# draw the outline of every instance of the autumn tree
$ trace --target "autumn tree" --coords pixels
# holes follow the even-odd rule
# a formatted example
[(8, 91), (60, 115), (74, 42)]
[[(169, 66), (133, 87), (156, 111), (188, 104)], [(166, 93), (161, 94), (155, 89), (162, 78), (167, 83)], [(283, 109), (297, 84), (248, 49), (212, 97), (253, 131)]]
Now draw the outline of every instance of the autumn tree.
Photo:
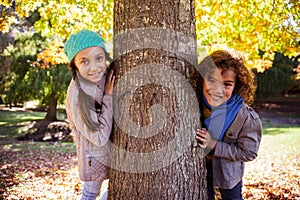
[(187, 0), (174, 1), (170, 0), (161, 1), (143, 0), (115, 0), (114, 11), (114, 65), (117, 77), (114, 99), (115, 121), (112, 146), (110, 179), (109, 186), (109, 199), (206, 199), (206, 191), (204, 154), (200, 148), (193, 146), (196, 127), (200, 127), (196, 88), (197, 74), (197, 63), (195, 21), (194, 14), (194, 2)]
[(4, 58), (11, 61), (10, 66), (9, 76), (4, 77), (6, 84), (6, 94), (5, 103), (10, 104), (17, 105), (30, 100), (40, 100), (40, 105), (47, 105), (47, 112), (45, 118), (46, 121), (56, 121), (57, 103), (63, 103), (65, 98), (65, 92), (71, 78), (71, 74), (66, 65), (61, 64), (54, 67), (43, 68), (36, 66), (39, 63), (34, 63), (37, 59), (37, 54), (46, 47), (49, 42), (46, 38), (41, 37), (41, 35), (37, 33), (31, 33), (27, 32), (18, 34), (15, 37), (14, 45), (10, 45), (3, 53)]
[[(273, 60), (275, 52), (282, 53), (290, 57), (295, 56), (299, 54), (299, 46), (300, 2), (293, 0), (268, 0), (264, 1), (258, 0), (245, 0), (241, 1), (223, 0), (195, 0), (195, 12), (197, 41), (199, 49), (203, 47), (209, 51), (216, 48), (227, 46), (243, 52), (248, 60), (251, 67), (263, 67), (258, 52), (260, 50), (265, 52), (263, 59)], [(106, 40), (112, 39), (113, 11), (113, 0), (103, 0), (99, 1), (91, 0), (66, 0), (62, 1), (54, 0), (49, 1), (39, 0), (4, 0), (0, 2), (1, 17), (0, 24), (0, 30), (5, 33), (9, 31), (11, 26), (20, 19), (28, 16), (32, 11), (37, 10), (40, 14), (40, 19), (35, 23), (34, 27), (36, 31), (41, 32), (43, 36), (59, 36), (64, 41), (70, 33), (75, 32), (83, 28), (88, 28), (100, 32)], [(15, 9), (17, 13), (12, 13), (10, 7)]]
[[(241, 1), (223, 0), (217, 0), (213, 1), (207, 0), (196, 0), (196, 14), (197, 38), (198, 44), (207, 46), (211, 50), (218, 48), (230, 47), (243, 52), (248, 62), (249, 67), (256, 68), (260, 71), (267, 67), (271, 66), (273, 62), (263, 62), (266, 60), (273, 61), (275, 52), (283, 54), (290, 57), (298, 55), (300, 51), (299, 47), (300, 45), (299, 33), (300, 27), (300, 2), (292, 0), (268, 0), (264, 1), (256, 0), (245, 0)], [(258, 51), (264, 51), (262, 59)]]
[[(14, 72), (3, 76), (3, 90), (5, 94), (6, 103), (13, 103), (15, 104), (34, 99), (38, 99), (42, 105), (47, 106), (47, 113), (44, 120), (55, 121), (56, 119), (57, 105), (64, 103), (65, 96), (68, 84), (71, 79), (71, 74), (67, 67), (67, 59), (63, 52), (64, 41), (69, 34), (77, 31), (82, 28), (98, 29), (101, 23), (101, 30), (110, 30), (110, 22), (104, 18), (99, 18), (102, 14), (94, 12), (94, 14), (88, 13), (92, 10), (105, 11), (108, 9), (105, 5), (110, 5), (107, 0), (100, 4), (91, 1), (87, 1), (80, 3), (76, 1), (71, 1), (58, 4), (53, 1), (20, 1), (0, 1), (0, 8), (3, 19), (0, 22), (1, 34), (7, 32), (12, 32), (20, 38), (16, 38), (16, 42), (11, 42), (10, 48), (6, 50), (6, 60), (10, 60), (12, 64), (4, 67), (11, 68)], [(103, 19), (108, 26), (104, 27)], [(44, 40), (48, 40), (46, 45), (40, 45), (45, 43)], [(109, 31), (102, 31), (108, 35)], [(92, 23), (88, 26), (87, 27), (87, 23)]]
[[(265, 1), (255, 0), (234, 1), (228, 0), (219, 0), (215, 1), (205, 0), (195, 0), (196, 33), (199, 58), (202, 58), (201, 52), (209, 52), (218, 48), (231, 47), (243, 52), (246, 57), (249, 68), (256, 68), (259, 73), (272, 66), (272, 62), (274, 58), (275, 52), (281, 53), (290, 57), (299, 54), (299, 39), (300, 5), (299, 1), (289, 0), (269, 0)], [(106, 41), (112, 40), (113, 10), (113, 0), (103, 0), (99, 1), (91, 0), (66, 0), (62, 1), (54, 0), (49, 1), (39, 0), (2, 0), (0, 4), (1, 15), (0, 16), (0, 29), (3, 34), (11, 31), (12, 27), (20, 26), (20, 20), (26, 18), (30, 17), (32, 13), (38, 13), (38, 17), (34, 24), (34, 31), (39, 32), (44, 37), (49, 37), (53, 39), (48, 48), (42, 50), (38, 57), (39, 60), (45, 62), (47, 66), (55, 67), (58, 64), (66, 64), (67, 61), (61, 47), (68, 36), (72, 33), (84, 28), (90, 29), (98, 32), (103, 36)], [(259, 51), (266, 52), (260, 58)]]

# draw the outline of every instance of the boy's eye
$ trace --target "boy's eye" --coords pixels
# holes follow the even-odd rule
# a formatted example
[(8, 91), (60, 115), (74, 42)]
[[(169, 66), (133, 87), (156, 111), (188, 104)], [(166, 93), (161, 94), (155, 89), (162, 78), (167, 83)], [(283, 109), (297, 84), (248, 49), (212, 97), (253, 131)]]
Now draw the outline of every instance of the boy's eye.
[(234, 85), (230, 83), (224, 83), (225, 87), (230, 87)]
[(209, 76), (206, 78), (206, 81), (210, 83), (214, 83), (215, 81), (215, 79), (213, 77)]
[(212, 83), (216, 82), (215, 81), (213, 78), (209, 78), (208, 81)]

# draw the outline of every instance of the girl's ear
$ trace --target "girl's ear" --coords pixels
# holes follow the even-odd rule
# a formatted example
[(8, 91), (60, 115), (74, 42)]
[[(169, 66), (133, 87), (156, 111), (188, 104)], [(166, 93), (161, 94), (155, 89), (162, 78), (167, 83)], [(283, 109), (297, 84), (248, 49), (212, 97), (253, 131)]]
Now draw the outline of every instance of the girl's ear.
[(109, 64), (108, 69), (109, 70), (114, 69), (115, 65), (115, 61), (111, 60), (113, 61)]
[(108, 52), (104, 50), (106, 60), (110, 63), (114, 62), (113, 61), (113, 60), (110, 56)]

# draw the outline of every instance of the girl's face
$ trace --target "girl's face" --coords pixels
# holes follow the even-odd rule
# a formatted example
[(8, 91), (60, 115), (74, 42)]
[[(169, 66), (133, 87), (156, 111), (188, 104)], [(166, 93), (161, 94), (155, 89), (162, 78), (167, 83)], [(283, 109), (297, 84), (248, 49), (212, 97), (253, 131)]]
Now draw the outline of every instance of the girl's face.
[(77, 53), (74, 60), (79, 72), (82, 77), (94, 83), (98, 83), (103, 77), (105, 73), (107, 68), (106, 64), (106, 60), (104, 50), (100, 47), (90, 47), (85, 49), (84, 49)]
[(207, 100), (208, 104), (213, 107), (218, 106), (227, 101), (232, 95), (236, 82), (236, 78), (237, 74), (231, 69), (229, 68), (228, 70), (224, 71), (220, 68), (216, 68), (211, 74), (206, 75), (206, 77), (204, 77), (203, 92), (204, 95)]

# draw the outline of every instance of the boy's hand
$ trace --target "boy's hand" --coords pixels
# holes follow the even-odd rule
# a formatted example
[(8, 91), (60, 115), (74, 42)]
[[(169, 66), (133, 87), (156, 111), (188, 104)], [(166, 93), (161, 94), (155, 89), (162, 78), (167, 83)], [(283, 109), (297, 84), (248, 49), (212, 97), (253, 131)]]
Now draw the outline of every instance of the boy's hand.
[(105, 94), (110, 95), (114, 94), (113, 93), (114, 83), (115, 79), (115, 75), (113, 73), (115, 72), (112, 70), (111, 69), (107, 77), (105, 85)]
[(215, 149), (215, 148), (217, 141), (213, 139), (206, 129), (204, 128), (200, 129), (197, 129), (197, 132), (195, 138), (199, 141), (198, 145), (202, 148), (208, 148), (212, 150)]

